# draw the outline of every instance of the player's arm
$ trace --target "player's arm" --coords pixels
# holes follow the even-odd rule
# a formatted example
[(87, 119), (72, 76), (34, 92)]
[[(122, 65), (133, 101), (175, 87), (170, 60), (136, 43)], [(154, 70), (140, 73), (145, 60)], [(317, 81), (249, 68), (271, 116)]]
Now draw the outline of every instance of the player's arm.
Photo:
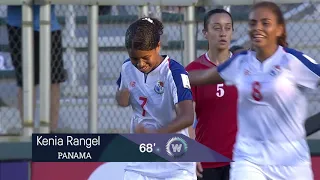
[[(191, 125), (188, 129), (189, 136), (191, 139), (195, 139), (196, 134), (195, 136), (195, 130), (197, 123), (196, 115), (195, 110), (195, 102), (193, 102), (194, 117), (194, 120), (192, 126)], [(195, 96), (195, 93), (193, 93), (193, 96)]]
[(191, 125), (188, 129), (189, 136), (191, 139), (195, 139), (196, 135), (195, 134), (195, 130), (197, 122), (197, 119), (194, 119), (194, 121), (192, 125), (192, 127)]
[(223, 83), (224, 81), (220, 75), (219, 74), (216, 67), (214, 67), (209, 69), (203, 70), (198, 70), (190, 71), (189, 74), (190, 84), (194, 86), (195, 85), (199, 85), (214, 84)]
[[(226, 81), (230, 84), (234, 84), (236, 77), (237, 77), (239, 61), (238, 58), (239, 55), (235, 55), (228, 60), (224, 63), (217, 67), (213, 67), (209, 69), (204, 70), (200, 70), (188, 71), (189, 75), (190, 84), (193, 86), (211, 84), (217, 84), (222, 83)], [(243, 54), (247, 52), (244, 52), (240, 54)]]
[(320, 66), (315, 60), (308, 56), (300, 52), (296, 51), (292, 49), (287, 49), (286, 52), (287, 52), (294, 56), (291, 60), (289, 64), (290, 64), (290, 69), (295, 77), (295, 79), (296, 83), (300, 85), (308, 88), (315, 89), (319, 87), (320, 81)]
[(192, 126), (191, 125), (188, 129), (189, 136), (191, 139), (195, 139), (196, 138), (195, 129), (198, 122), (196, 118), (195, 116)]
[(158, 130), (158, 133), (175, 133), (180, 131), (191, 126), (193, 123), (194, 114), (193, 109), (193, 104), (192, 100), (184, 100), (176, 104), (175, 108), (176, 112), (176, 117), (170, 124), (165, 127)]
[(130, 97), (130, 93), (128, 89), (125, 85), (125, 84), (122, 79), (121, 74), (120, 72), (120, 75), (117, 81), (118, 89), (116, 93), (116, 100), (118, 105), (122, 107), (126, 107), (130, 105), (129, 101)]
[[(188, 130), (189, 137), (192, 139), (195, 139), (195, 130), (197, 122), (196, 117), (196, 110), (195, 112), (196, 103), (195, 103), (197, 96), (197, 87), (195, 86), (191, 86), (191, 88), (193, 99), (193, 103), (194, 117), (194, 121), (192, 125), (192, 126), (189, 127)], [(189, 71), (196, 70), (200, 68), (198, 62), (196, 61), (194, 61), (192, 62), (185, 67), (187, 68), (185, 68), (187, 72)]]
[(175, 104), (176, 118), (168, 125), (158, 130), (159, 133), (175, 133), (189, 127), (193, 124), (194, 116), (193, 101), (190, 83), (189, 84), (189, 79), (186, 71), (183, 66), (178, 63), (174, 61), (171, 61), (169, 66), (171, 74), (169, 74), (167, 78), (168, 86), (170, 86), (171, 96), (172, 94), (173, 103)]

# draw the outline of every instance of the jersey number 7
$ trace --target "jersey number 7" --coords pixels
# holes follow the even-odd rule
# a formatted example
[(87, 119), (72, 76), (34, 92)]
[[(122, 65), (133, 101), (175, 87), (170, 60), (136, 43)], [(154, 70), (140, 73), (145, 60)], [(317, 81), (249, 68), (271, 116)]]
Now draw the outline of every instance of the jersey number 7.
[(146, 110), (144, 109), (144, 105), (145, 106), (147, 102), (147, 98), (145, 97), (139, 97), (139, 101), (140, 99), (142, 101), (141, 105), (142, 111), (143, 109), (142, 114), (142, 116), (145, 116), (146, 114)]

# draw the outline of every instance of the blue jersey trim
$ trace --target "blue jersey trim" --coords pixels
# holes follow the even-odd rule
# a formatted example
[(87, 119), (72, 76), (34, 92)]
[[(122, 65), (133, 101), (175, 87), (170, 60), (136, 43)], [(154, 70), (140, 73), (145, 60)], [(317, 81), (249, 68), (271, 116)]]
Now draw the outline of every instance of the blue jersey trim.
[(194, 119), (193, 126), (192, 124), (193, 129), (195, 129), (197, 125), (198, 121), (197, 119)]
[(320, 65), (316, 64), (315, 64), (310, 61), (305, 57), (302, 55), (304, 55), (303, 53), (298, 51), (294, 49), (288, 48), (284, 48), (284, 49), (286, 52), (291, 54), (301, 61), (307, 68), (317, 75), (320, 76)]
[(177, 89), (178, 103), (185, 100), (192, 100), (192, 94), (191, 89), (185, 88), (183, 85), (181, 74), (183, 74), (188, 75), (188, 74), (183, 66), (174, 60), (170, 59), (169, 62), (169, 68), (171, 72), (173, 79), (173, 80), (175, 84)]
[[(121, 80), (121, 72), (119, 76), (119, 77), (116, 82), (118, 86), (118, 88), (120, 88)], [(128, 59), (124, 61), (123, 64), (125, 64), (125, 63), (130, 61), (130, 59)]]
[(222, 64), (217, 67), (217, 70), (219, 73), (229, 66), (233, 61), (235, 59), (239, 56), (241, 55), (245, 55), (249, 52), (247, 51), (243, 51), (233, 56), (228, 60)]

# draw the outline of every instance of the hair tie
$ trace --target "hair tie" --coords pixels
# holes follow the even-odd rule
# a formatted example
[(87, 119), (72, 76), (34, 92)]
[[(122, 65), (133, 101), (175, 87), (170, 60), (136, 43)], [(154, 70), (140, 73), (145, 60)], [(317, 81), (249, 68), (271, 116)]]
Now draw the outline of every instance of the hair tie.
[(150, 18), (147, 17), (140, 20), (145, 20), (153, 24), (154, 24), (153, 20)]

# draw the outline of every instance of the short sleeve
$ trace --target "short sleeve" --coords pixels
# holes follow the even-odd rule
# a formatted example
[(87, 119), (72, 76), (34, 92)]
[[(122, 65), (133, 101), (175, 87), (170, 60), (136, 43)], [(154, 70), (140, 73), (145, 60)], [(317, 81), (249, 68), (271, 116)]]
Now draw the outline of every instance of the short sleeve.
[(124, 80), (122, 80), (122, 77), (121, 72), (119, 76), (119, 77), (116, 83), (117, 83), (119, 91), (120, 90), (125, 89)]
[(124, 66), (125, 68), (125, 63), (127, 63), (131, 60), (128, 59), (123, 63), (119, 77), (116, 82), (117, 86), (118, 84), (118, 89), (121, 90), (127, 88), (127, 84), (125, 78), (126, 77), (122, 75), (125, 74), (125, 70)]
[[(187, 72), (189, 71), (201, 69), (199, 67), (198, 69), (197, 62), (193, 61), (195, 62), (192, 62), (185, 68)], [(195, 86), (191, 86), (192, 95), (193, 97), (193, 101), (196, 101), (197, 97), (196, 98), (197, 94), (197, 87)]]
[(222, 64), (217, 67), (217, 70), (220, 75), (224, 80), (226, 85), (235, 85), (238, 77), (239, 73), (240, 58), (244, 57), (248, 52), (246, 51), (244, 51), (240, 53), (231, 57), (231, 58)]
[(169, 60), (169, 69), (171, 73), (169, 73), (168, 81), (170, 85), (170, 87), (174, 102), (174, 104), (176, 104), (185, 100), (192, 100), (192, 95), (191, 88), (188, 76), (188, 74), (182, 65), (177, 62), (173, 60)]
[(314, 89), (318, 88), (320, 81), (320, 66), (315, 60), (308, 56), (300, 52), (293, 49), (286, 48), (285, 51), (290, 54), (289, 63), (289, 67), (294, 77), (296, 83), (301, 86), (309, 88)]

